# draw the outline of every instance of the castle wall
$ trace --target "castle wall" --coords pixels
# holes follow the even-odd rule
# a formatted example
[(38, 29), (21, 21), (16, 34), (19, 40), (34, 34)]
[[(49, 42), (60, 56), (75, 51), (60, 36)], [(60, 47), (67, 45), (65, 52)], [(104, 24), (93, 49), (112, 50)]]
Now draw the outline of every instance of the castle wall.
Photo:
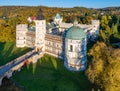
[(26, 33), (26, 45), (29, 47), (33, 48), (35, 45), (35, 32), (29, 31)]
[(52, 55), (56, 57), (62, 58), (63, 50), (62, 52), (63, 47), (62, 49), (63, 45), (63, 40), (61, 36), (54, 35), (50, 34), (46, 34), (45, 37), (45, 52), (48, 54)]

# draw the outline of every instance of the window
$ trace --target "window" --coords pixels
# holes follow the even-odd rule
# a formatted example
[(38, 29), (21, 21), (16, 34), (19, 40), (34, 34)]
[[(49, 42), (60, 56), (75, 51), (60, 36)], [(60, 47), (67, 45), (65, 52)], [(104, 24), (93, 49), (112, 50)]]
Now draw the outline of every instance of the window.
[(73, 46), (71, 44), (70, 46), (70, 50), (72, 53), (73, 49)]

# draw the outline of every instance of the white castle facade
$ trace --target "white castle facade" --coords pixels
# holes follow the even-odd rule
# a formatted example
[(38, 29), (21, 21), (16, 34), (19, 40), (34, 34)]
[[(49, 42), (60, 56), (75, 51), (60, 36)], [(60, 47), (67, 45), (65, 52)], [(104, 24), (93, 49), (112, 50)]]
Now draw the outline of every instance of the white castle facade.
[[(68, 23), (62, 22), (63, 18), (58, 14), (54, 17), (53, 22), (46, 24), (46, 20), (45, 20), (41, 10), (39, 10), (38, 16), (34, 18), (33, 22), (36, 24), (34, 26), (30, 26), (27, 24), (20, 24), (16, 26), (16, 46), (19, 47), (23, 47), (27, 46), (28, 47), (35, 48), (36, 50), (37, 51), (44, 54), (44, 53), (52, 55), (56, 57), (58, 57), (64, 60), (64, 64), (67, 69), (74, 71), (78, 71), (85, 70), (87, 64), (86, 49), (87, 49), (86, 47), (89, 40), (95, 41), (99, 33), (99, 20), (92, 20), (90, 25), (80, 24), (79, 25), (76, 19), (74, 22), (75, 23)], [(29, 17), (28, 20), (31, 21), (33, 20)]]

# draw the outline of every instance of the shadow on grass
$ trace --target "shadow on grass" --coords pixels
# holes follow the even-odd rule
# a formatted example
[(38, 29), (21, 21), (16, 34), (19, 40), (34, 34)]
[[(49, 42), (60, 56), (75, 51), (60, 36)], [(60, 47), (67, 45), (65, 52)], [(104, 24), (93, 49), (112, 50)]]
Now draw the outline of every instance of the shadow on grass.
[(30, 48), (17, 48), (15, 42), (11, 42), (3, 43), (0, 42), (0, 66), (6, 64), (6, 63), (11, 61), (16, 58), (22, 55), (31, 50)]
[(85, 77), (84, 72), (72, 72), (68, 70), (64, 67), (63, 61), (57, 58), (52, 57), (52, 56), (47, 55), (43, 55), (45, 56), (41, 58), (36, 62), (38, 63), (32, 64), (31, 64), (23, 69), (22, 71), (16, 74), (13, 78), (17, 81), (22, 85), (25, 87), (26, 91), (49, 91), (47, 90), (52, 91), (91, 91), (91, 85), (89, 81), (88, 82), (86, 75)]

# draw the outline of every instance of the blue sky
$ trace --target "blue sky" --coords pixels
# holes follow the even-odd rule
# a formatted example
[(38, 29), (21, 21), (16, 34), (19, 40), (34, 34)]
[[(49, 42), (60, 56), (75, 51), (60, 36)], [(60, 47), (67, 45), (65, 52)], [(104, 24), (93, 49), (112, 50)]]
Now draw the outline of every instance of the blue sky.
[(100, 8), (114, 6), (120, 6), (120, 0), (0, 0), (0, 6), (4, 6), (11, 5), (9, 6), (13, 5), (18, 6), (18, 5), (23, 6), (25, 5), (30, 6), (37, 6), (41, 5), (53, 7), (68, 7), (81, 6), (91, 8)]

